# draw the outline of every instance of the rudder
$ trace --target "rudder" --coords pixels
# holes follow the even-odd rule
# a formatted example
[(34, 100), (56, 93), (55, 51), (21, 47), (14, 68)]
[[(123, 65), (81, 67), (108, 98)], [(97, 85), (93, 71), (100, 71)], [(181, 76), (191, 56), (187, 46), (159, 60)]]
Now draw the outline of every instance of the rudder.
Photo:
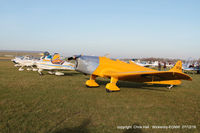
[(178, 60), (180, 61), (177, 61), (177, 62), (173, 68), (168, 71), (182, 72), (182, 61)]

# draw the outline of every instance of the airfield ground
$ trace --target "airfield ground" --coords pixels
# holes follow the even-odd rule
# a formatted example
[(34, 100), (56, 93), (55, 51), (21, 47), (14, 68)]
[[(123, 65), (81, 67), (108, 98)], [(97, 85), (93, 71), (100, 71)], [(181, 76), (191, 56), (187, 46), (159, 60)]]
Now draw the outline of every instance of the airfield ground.
[[(27, 71), (19, 72), (11, 61), (1, 60), (0, 63), (0, 132), (5, 133), (56, 133), (81, 132), (88, 133), (99, 132), (97, 133), (107, 132), (120, 133), (143, 132), (147, 133), (152, 132), (196, 132), (200, 132), (200, 75), (195, 74), (191, 75), (194, 81), (183, 81), (182, 85), (173, 88), (169, 91), (166, 87), (162, 87), (157, 85), (148, 85), (136, 83), (124, 82), (120, 82), (117, 84), (121, 87), (121, 92), (110, 93), (106, 93), (105, 85), (109, 80), (98, 78), (97, 82), (100, 84), (100, 88), (87, 88), (84, 83), (89, 77), (76, 72), (65, 72), (65, 76), (59, 76), (49, 75), (39, 76), (37, 72)], [(177, 129), (152, 129), (152, 126), (170, 126), (168, 125), (177, 125), (181, 127)], [(141, 126), (150, 126), (146, 129), (144, 128), (140, 129)], [(132, 125), (136, 128), (130, 128)], [(123, 129), (121, 128), (129, 128), (131, 129)]]

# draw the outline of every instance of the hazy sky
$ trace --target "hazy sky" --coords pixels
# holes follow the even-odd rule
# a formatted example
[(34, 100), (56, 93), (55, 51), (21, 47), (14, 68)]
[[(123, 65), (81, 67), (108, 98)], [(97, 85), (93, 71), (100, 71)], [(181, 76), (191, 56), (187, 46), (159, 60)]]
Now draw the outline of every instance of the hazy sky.
[(0, 0), (0, 50), (47, 50), (51, 52), (59, 52), (65, 55), (83, 54), (96, 55), (104, 55), (108, 52), (113, 57), (121, 58), (122, 57), (156, 57), (179, 58), (186, 58), (191, 57), (196, 58), (200, 57), (200, 0), (115, 0)]

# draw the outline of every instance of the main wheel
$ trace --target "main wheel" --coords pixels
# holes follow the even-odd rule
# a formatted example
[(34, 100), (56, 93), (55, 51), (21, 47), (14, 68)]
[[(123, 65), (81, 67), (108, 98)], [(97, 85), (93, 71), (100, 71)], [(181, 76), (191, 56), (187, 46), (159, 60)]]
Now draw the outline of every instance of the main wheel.
[(106, 89), (106, 92), (108, 93), (112, 92), (108, 89)]

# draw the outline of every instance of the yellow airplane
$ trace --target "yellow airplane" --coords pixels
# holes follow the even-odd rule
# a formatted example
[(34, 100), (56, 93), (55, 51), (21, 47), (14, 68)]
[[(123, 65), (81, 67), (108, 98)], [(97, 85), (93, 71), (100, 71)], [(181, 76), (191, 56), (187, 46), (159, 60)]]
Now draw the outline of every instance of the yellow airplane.
[(85, 74), (87, 74), (91, 75), (89, 80), (86, 81), (86, 86), (91, 87), (97, 87), (100, 85), (95, 81), (96, 77), (99, 77), (110, 78), (110, 82), (106, 86), (106, 91), (109, 92), (120, 91), (116, 84), (119, 80), (137, 82), (141, 82), (151, 84), (161, 84), (172, 85), (168, 88), (170, 88), (174, 85), (178, 85), (181, 84), (181, 80), (192, 80), (192, 78), (186, 74), (185, 75), (182, 71), (182, 62), (178, 61), (174, 67), (168, 71), (159, 71), (141, 66), (138, 65), (132, 62), (127, 63), (119, 60), (113, 60), (106, 57), (88, 56), (78, 55), (80, 56), (75, 56), (68, 58), (68, 60), (75, 59), (76, 61), (76, 66), (75, 70), (76, 70)]

